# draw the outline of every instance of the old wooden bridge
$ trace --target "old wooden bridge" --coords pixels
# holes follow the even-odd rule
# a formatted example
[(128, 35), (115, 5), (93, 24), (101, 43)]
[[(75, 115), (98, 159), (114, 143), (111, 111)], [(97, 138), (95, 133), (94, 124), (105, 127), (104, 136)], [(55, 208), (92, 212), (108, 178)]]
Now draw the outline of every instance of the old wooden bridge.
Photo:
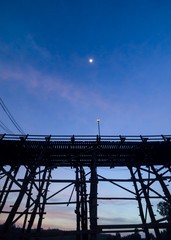
[[(92, 240), (96, 239), (98, 233), (134, 232), (135, 231), (143, 232), (147, 240), (150, 240), (150, 231), (153, 231), (157, 240), (161, 239), (161, 230), (170, 228), (170, 219), (169, 215), (165, 217), (157, 217), (152, 202), (157, 200), (158, 202), (162, 201), (171, 204), (171, 197), (169, 184), (171, 180), (171, 135), (139, 136), (96, 136), (88, 135), (84, 136), (34, 135), (14, 135), (0, 134), (0, 141), (0, 213), (2, 226), (0, 235), (2, 239), (8, 239), (11, 227), (15, 224), (19, 223), (21, 230), (18, 234), (18, 239), (29, 239), (34, 238), (39, 239), (43, 236), (42, 231), (43, 223), (46, 218), (46, 207), (50, 205), (54, 206), (54, 213), (57, 206), (74, 204), (75, 208), (75, 230), (67, 232), (59, 232), (59, 234), (75, 234), (77, 239), (88, 240), (88, 235), (90, 235)], [(98, 205), (104, 200), (136, 201), (139, 212), (139, 222), (126, 224), (121, 223), (101, 224), (100, 218), (98, 214)], [(117, 190), (114, 196), (100, 196), (100, 189), (97, 188), (101, 182), (109, 182), (113, 186), (126, 192), (129, 196), (117, 196)], [(124, 167), (127, 171), (126, 176), (120, 173), (120, 177), (115, 178), (104, 177), (98, 173), (98, 168), (107, 168), (111, 170)], [(75, 169), (75, 177), (72, 179), (65, 178), (61, 179), (54, 178), (53, 173), (58, 167)], [(70, 186), (74, 186), (68, 201), (60, 202), (54, 202), (52, 198)], [(66, 186), (52, 193), (50, 191), (50, 185), (54, 183), (65, 183)], [(8, 207), (12, 195), (13, 197), (13, 204)], [(23, 177), (20, 177), (20, 171), (24, 172)], [(87, 174), (85, 168), (89, 170)]]

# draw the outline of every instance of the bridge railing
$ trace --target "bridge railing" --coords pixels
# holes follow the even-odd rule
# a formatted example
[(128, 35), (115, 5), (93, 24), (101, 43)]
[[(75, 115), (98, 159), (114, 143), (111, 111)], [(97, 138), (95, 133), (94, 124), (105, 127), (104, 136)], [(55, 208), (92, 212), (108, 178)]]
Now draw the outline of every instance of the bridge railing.
[(69, 142), (69, 141), (73, 142), (84, 141), (92, 142), (96, 141), (117, 142), (157, 142), (161, 141), (162, 142), (167, 141), (171, 141), (171, 135), (99, 135), (50, 135), (30, 135), (6, 134), (0, 134), (0, 140), (10, 140), (17, 141), (21, 140), (30, 141), (64, 141)]

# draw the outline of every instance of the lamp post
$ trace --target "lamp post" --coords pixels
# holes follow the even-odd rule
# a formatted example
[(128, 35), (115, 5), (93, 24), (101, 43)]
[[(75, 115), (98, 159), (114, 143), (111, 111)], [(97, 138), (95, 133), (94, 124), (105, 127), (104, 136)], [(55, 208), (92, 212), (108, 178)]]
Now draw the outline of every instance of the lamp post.
[(98, 132), (100, 138), (100, 119), (97, 119), (98, 127)]

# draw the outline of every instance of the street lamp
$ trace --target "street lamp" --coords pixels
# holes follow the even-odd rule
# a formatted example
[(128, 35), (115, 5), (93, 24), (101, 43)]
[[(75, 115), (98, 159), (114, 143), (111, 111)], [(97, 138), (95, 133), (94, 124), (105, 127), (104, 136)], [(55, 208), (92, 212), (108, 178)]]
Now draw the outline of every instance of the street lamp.
[(100, 138), (100, 119), (97, 119), (98, 127), (98, 132)]

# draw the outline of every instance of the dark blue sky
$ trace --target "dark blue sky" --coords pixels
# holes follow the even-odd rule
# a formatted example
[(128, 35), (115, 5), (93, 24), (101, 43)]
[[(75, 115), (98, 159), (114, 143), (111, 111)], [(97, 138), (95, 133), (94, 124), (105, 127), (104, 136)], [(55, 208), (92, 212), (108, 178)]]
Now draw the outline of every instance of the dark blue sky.
[[(171, 87), (171, 2), (158, 0), (145, 1), (134, 0), (82, 1), (58, 0), (12, 1), (0, 1), (0, 95), (25, 132), (32, 134), (97, 134), (97, 118), (101, 118), (101, 134), (169, 134), (171, 130), (171, 113), (170, 109), (171, 101), (170, 91)], [(0, 119), (14, 132), (18, 132), (12, 127), (1, 108)], [(89, 64), (89, 58), (93, 58), (94, 62)]]

